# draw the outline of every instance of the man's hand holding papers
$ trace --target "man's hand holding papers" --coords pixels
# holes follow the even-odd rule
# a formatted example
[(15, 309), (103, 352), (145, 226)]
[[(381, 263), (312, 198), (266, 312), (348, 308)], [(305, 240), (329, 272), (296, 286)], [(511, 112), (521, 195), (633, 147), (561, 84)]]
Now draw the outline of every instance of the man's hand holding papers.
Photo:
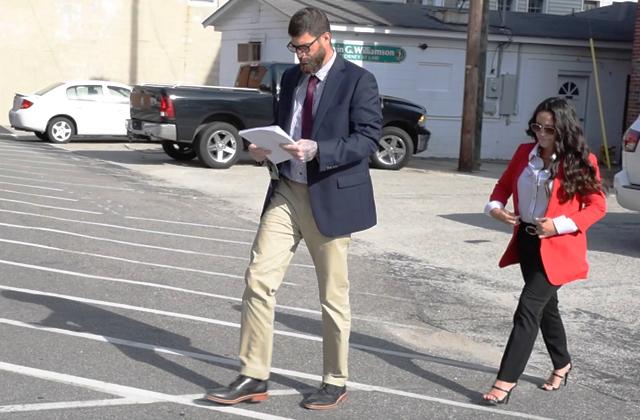
[(254, 160), (261, 162), (268, 158), (268, 159), (277, 164), (292, 158), (305, 162), (312, 160), (315, 156), (317, 152), (317, 144), (314, 140), (302, 139), (295, 141), (283, 130), (278, 126), (264, 126), (240, 131), (239, 134), (244, 138), (251, 143), (248, 149), (249, 153)]
[(292, 155), (294, 159), (299, 160), (303, 162), (307, 162), (313, 159), (317, 152), (317, 142), (311, 140), (305, 139), (301, 139), (296, 142), (292, 144), (282, 144), (281, 147)]
[(293, 144), (295, 143), (287, 133), (278, 126), (266, 126), (238, 131), (240, 135), (252, 144), (249, 147), (249, 152), (253, 159), (260, 162), (267, 158), (276, 164), (283, 162), (293, 157), (279, 146), (282, 144)]

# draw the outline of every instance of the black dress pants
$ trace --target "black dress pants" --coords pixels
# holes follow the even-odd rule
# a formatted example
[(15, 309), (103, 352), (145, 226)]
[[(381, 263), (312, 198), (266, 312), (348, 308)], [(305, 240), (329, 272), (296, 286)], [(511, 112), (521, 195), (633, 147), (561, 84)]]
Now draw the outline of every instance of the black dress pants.
[(526, 226), (533, 226), (521, 222), (517, 235), (517, 245), (522, 275), (525, 282), (513, 320), (513, 326), (502, 360), (498, 376), (498, 380), (515, 383), (523, 372), (533, 349), (539, 327), (555, 370), (567, 365), (571, 360), (568, 352), (565, 331), (558, 308), (557, 290), (561, 286), (553, 286), (548, 280), (542, 262), (540, 254), (540, 240), (536, 235), (532, 235), (526, 232)]

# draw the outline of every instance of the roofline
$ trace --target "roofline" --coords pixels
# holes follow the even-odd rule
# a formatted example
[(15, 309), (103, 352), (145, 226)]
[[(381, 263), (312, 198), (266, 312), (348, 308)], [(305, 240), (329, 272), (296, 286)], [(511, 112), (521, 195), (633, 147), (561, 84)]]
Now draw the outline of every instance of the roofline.
[[(439, 30), (426, 30), (418, 28), (407, 28), (388, 26), (374, 26), (346, 24), (335, 24), (331, 23), (331, 30), (337, 32), (348, 32), (359, 33), (382, 34), (394, 36), (426, 36), (434, 38), (445, 39), (466, 40), (467, 36), (467, 31)], [(488, 41), (500, 42), (511, 41), (526, 44), (554, 45), (576, 47), (589, 47), (589, 39), (567, 39), (547, 37), (523, 36), (511, 36), (488, 33)], [(214, 26), (212, 23), (226, 13), (238, 0), (230, 0), (202, 22), (203, 27)], [(632, 42), (618, 41), (600, 41), (595, 39), (599, 47), (604, 48), (623, 50), (632, 50)], [(255, 0), (260, 3), (267, 5), (288, 18), (291, 17), (275, 6), (268, 0)]]
[(227, 9), (231, 7), (230, 5), (235, 2), (232, 0), (230, 0), (227, 2), (221, 7), (216, 10), (201, 23), (204, 28), (208, 26), (213, 26), (211, 21), (215, 20), (221, 15), (225, 13)]
[[(382, 34), (394, 36), (418, 36), (442, 39), (467, 40), (467, 31), (451, 31), (427, 30), (408, 28), (379, 27), (356, 25), (331, 24), (331, 32), (347, 32), (371, 34)], [(548, 38), (528, 36), (509, 36), (497, 34), (488, 34), (488, 41), (499, 42), (511, 41), (524, 44), (530, 44), (553, 45), (579, 47), (589, 47), (589, 39), (574, 39)], [(632, 50), (632, 43), (623, 41), (601, 41), (594, 39), (599, 48), (604, 48), (626, 50)]]
[[(208, 26), (216, 26), (212, 23), (223, 15), (233, 6), (230, 6), (238, 1), (236, 0), (228, 0), (222, 7), (218, 9), (201, 23), (204, 28)], [(288, 19), (291, 17), (275, 6), (271, 4), (268, 0), (255, 0), (272, 8), (284, 16)]]

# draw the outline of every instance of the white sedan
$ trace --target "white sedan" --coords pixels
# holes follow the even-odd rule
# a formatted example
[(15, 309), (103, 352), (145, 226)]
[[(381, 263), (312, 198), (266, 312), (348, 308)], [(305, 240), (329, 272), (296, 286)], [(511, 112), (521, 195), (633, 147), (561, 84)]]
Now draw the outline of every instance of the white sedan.
[(129, 99), (132, 88), (128, 85), (116, 82), (95, 80), (86, 81), (72, 81), (55, 84), (31, 95), (15, 94), (13, 106), (9, 113), (9, 120), (12, 127), (19, 130), (34, 132), (40, 139), (57, 143), (66, 143), (74, 136), (113, 135), (126, 135), (126, 121), (129, 117)]
[(622, 170), (615, 175), (614, 180), (614, 187), (616, 194), (617, 201), (621, 206), (634, 211), (640, 211), (640, 149), (637, 144), (640, 143), (640, 116), (636, 120), (626, 132), (623, 137), (622, 164)]

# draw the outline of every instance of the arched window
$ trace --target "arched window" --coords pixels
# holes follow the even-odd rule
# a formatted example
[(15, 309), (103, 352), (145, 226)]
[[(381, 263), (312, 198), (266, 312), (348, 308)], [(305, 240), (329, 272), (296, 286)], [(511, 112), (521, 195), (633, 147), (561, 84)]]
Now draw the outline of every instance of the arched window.
[(575, 96), (579, 96), (580, 94), (578, 86), (573, 82), (570, 81), (568, 82), (563, 83), (559, 89), (558, 94), (568, 99), (572, 99)]

